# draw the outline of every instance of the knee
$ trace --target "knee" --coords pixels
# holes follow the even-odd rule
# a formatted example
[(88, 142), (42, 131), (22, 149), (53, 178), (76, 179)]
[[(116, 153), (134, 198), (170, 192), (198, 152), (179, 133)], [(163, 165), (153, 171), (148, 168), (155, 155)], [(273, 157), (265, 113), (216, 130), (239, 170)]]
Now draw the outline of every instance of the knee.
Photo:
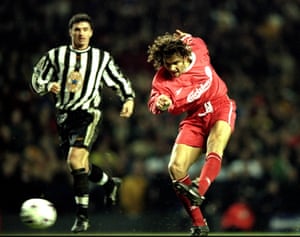
[(72, 170), (76, 169), (85, 168), (87, 172), (88, 170), (88, 166), (86, 158), (84, 155), (73, 152), (74, 153), (70, 153), (68, 157), (67, 162), (68, 167)]
[(169, 173), (172, 178), (177, 180), (186, 176), (187, 172), (187, 171), (183, 166), (178, 163), (174, 162), (170, 163), (169, 162), (168, 169)]

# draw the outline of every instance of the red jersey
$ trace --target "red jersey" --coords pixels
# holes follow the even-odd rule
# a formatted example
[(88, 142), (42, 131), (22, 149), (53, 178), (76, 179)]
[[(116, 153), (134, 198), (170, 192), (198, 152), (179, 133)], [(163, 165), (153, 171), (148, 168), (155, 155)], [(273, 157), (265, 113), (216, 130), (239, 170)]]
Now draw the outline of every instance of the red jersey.
[(205, 106), (205, 103), (209, 101), (213, 101), (227, 94), (227, 87), (223, 80), (217, 74), (211, 64), (208, 50), (206, 44), (201, 38), (188, 35), (182, 40), (192, 48), (192, 62), (185, 72), (178, 77), (171, 77), (170, 73), (163, 67), (158, 70), (155, 75), (152, 82), (152, 88), (148, 104), (149, 108), (152, 113), (157, 114), (163, 112), (156, 108), (155, 103), (156, 99), (159, 95), (164, 94), (170, 97), (173, 104), (169, 107), (168, 112), (175, 114), (186, 112), (190, 114), (196, 111), (201, 107)]

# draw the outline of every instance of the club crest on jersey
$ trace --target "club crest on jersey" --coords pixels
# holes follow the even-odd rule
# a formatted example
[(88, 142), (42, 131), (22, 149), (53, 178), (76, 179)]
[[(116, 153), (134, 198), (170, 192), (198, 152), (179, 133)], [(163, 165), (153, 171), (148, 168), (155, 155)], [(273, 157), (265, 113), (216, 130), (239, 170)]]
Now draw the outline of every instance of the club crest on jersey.
[(82, 88), (83, 80), (81, 73), (77, 71), (73, 71), (68, 75), (67, 82), (67, 88), (69, 92), (74, 93), (81, 89)]

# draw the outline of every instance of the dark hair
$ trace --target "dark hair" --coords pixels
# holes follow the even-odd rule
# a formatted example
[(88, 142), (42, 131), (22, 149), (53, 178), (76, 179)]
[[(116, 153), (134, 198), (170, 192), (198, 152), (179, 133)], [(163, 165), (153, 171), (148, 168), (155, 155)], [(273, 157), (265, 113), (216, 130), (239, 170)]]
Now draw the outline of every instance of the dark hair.
[(84, 22), (88, 22), (93, 30), (93, 25), (91, 17), (88, 14), (84, 13), (78, 13), (74, 15), (73, 15), (69, 21), (69, 24), (68, 25), (70, 30), (75, 23)]
[(189, 56), (191, 52), (191, 49), (179, 38), (173, 34), (167, 32), (163, 35), (159, 36), (154, 40), (153, 44), (148, 46), (148, 52), (147, 50), (148, 55), (147, 62), (152, 63), (155, 69), (158, 69), (163, 65), (164, 59), (168, 58), (175, 54), (177, 54), (183, 56)]

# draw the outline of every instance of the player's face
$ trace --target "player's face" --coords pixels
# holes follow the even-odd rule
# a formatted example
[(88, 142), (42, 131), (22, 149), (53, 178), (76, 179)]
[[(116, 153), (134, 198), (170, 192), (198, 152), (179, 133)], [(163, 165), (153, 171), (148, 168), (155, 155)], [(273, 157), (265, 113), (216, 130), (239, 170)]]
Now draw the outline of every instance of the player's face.
[(78, 22), (80, 23), (75, 23), (69, 31), (69, 32), (71, 39), (73, 48), (81, 50), (85, 49), (89, 46), (90, 38), (92, 37), (93, 33), (93, 31), (89, 23), (87, 22)]
[(173, 77), (178, 77), (183, 73), (184, 73), (189, 65), (189, 61), (188, 57), (184, 57), (178, 54), (175, 54), (170, 57), (164, 59), (164, 66), (169, 72), (172, 76)]

